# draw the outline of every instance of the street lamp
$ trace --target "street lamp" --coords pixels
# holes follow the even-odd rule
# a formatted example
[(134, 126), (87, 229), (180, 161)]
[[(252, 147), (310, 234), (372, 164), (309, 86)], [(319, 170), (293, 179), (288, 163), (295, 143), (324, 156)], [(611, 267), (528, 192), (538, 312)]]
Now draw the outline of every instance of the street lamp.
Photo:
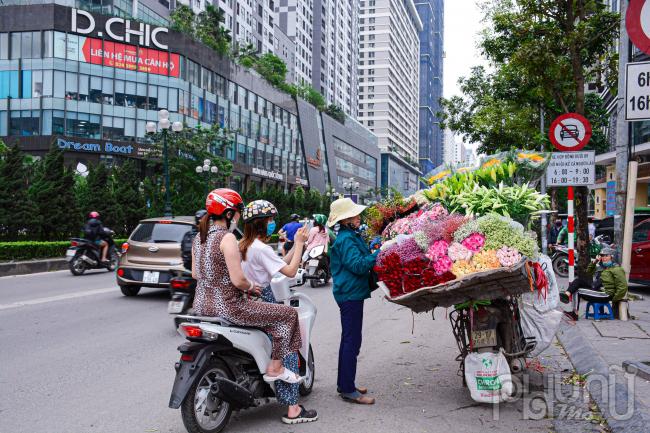
[(355, 181), (354, 177), (350, 177), (348, 180), (343, 183), (343, 186), (346, 191), (348, 191), (349, 195), (352, 195), (353, 191), (354, 191), (358, 190), (360, 186), (359, 182)]
[(218, 171), (218, 167), (215, 165), (211, 165), (212, 163), (210, 159), (206, 159), (203, 161), (203, 165), (198, 165), (195, 169), (197, 174), (205, 173), (206, 181), (206, 191), (205, 195), (207, 196), (209, 192), (210, 186), (210, 178), (211, 174), (217, 175)]
[(174, 133), (180, 133), (183, 129), (183, 124), (179, 121), (171, 123), (169, 119), (169, 112), (163, 108), (162, 110), (158, 111), (158, 123), (152, 122), (148, 122), (145, 127), (147, 134), (155, 134), (159, 127), (162, 135), (163, 145), (164, 173), (165, 177), (165, 195), (164, 216), (172, 216), (172, 212), (170, 192), (170, 180), (168, 158), (167, 138), (170, 127)]

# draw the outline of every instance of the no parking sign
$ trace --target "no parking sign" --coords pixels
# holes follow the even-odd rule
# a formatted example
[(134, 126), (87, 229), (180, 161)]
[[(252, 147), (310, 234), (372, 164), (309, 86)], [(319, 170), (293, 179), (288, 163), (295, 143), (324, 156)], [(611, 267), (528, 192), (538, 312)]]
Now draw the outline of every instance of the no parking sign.
[(575, 113), (568, 113), (558, 116), (552, 123), (549, 130), (549, 137), (551, 142), (558, 150), (565, 151), (577, 151), (583, 149), (590, 139), (592, 134), (592, 129), (588, 120), (582, 115)]

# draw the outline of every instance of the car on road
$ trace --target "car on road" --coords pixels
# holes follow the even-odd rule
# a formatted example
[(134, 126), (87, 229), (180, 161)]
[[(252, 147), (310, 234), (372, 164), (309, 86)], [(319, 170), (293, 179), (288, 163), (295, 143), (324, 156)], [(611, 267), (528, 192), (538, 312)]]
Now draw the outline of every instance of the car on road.
[[(609, 242), (614, 242), (614, 216), (609, 216), (604, 218), (595, 220), (594, 223), (596, 227), (596, 235), (602, 235), (606, 236)], [(650, 213), (635, 213), (634, 218), (634, 222), (635, 226), (646, 219), (650, 218)]]
[(631, 282), (647, 285), (650, 285), (650, 217), (635, 225), (632, 238), (632, 250), (630, 272), (629, 278)]
[(185, 234), (192, 229), (195, 223), (194, 216), (169, 217), (153, 218), (142, 220), (127, 240), (122, 246), (122, 253), (116, 273), (118, 285), (125, 296), (136, 296), (142, 287), (163, 288), (168, 288), (170, 280), (176, 272), (182, 272), (184, 267), (181, 255), (181, 242)]

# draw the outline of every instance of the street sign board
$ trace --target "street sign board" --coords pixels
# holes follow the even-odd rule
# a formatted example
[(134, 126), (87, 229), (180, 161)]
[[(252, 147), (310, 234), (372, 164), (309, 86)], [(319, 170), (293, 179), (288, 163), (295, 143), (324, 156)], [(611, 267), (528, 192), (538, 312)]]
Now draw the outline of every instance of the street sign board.
[(625, 96), (626, 106), (625, 118), (629, 121), (642, 120), (650, 119), (650, 62), (636, 62), (626, 64), (626, 92)]
[(611, 216), (615, 215), (616, 211), (616, 181), (608, 181), (606, 185), (606, 215)]
[(626, 14), (626, 29), (630, 39), (635, 46), (647, 54), (650, 54), (650, 1), (646, 0), (630, 0)]
[(578, 151), (576, 152), (552, 152), (551, 159), (547, 171), (547, 187), (568, 186), (581, 186), (595, 184), (595, 151)]
[(561, 151), (579, 151), (588, 143), (592, 133), (591, 125), (585, 117), (576, 113), (567, 113), (557, 117), (551, 124), (549, 131), (549, 137), (554, 147)]

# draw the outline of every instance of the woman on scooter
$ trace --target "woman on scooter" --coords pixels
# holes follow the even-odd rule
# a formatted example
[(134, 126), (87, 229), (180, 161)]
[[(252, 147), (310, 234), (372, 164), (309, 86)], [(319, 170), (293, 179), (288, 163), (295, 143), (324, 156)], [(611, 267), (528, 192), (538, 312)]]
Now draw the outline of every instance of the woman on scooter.
[[(307, 232), (306, 227), (300, 228), (296, 233), (294, 239), (294, 246), (283, 259), (276, 254), (272, 247), (267, 244), (276, 227), (274, 219), (278, 213), (276, 207), (271, 203), (265, 200), (257, 200), (248, 204), (243, 211), (244, 235), (239, 244), (239, 249), (243, 260), (242, 267), (245, 276), (263, 289), (261, 298), (266, 302), (275, 304), (276, 300), (271, 290), (270, 283), (273, 276), (279, 272), (286, 276), (291, 278), (295, 276), (299, 267), (302, 250), (307, 238)], [(315, 410), (308, 410), (298, 404), (299, 385), (276, 381), (276, 395), (279, 403), (288, 405), (288, 413), (282, 417), (282, 421), (287, 424), (295, 424), (316, 421), (318, 417)], [(298, 374), (298, 352), (292, 352), (284, 357), (282, 361), (284, 368)]]
[(282, 360), (288, 355), (297, 351), (302, 346), (297, 313), (295, 309), (287, 306), (263, 303), (250, 300), (248, 295), (259, 296), (262, 288), (253, 281), (246, 278), (242, 269), (238, 243), (232, 232), (236, 227), (244, 207), (243, 200), (237, 192), (229, 189), (214, 189), (205, 200), (207, 213), (199, 222), (199, 235), (195, 237), (193, 248), (192, 276), (197, 280), (194, 307), (197, 315), (222, 317), (237, 325), (259, 327), (272, 336), (272, 358), (263, 380), (271, 382), (278, 380), (290, 383), (298, 383), (302, 380), (298, 375), (283, 367)]

